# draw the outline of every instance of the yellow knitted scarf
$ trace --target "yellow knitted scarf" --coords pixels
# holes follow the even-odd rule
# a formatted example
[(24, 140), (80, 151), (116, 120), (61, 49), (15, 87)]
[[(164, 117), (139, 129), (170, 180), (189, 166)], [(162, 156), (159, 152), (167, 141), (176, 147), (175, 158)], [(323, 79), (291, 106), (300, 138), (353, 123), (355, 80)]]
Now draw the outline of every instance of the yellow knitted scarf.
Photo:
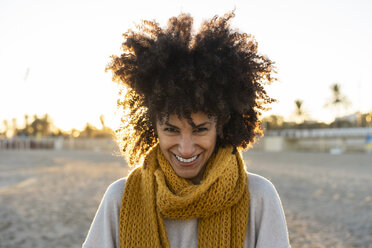
[(198, 218), (198, 247), (243, 247), (244, 243), (249, 214), (249, 201), (248, 178), (240, 152), (233, 156), (231, 147), (219, 149), (209, 160), (200, 185), (194, 185), (188, 180), (177, 176), (157, 145), (146, 157), (143, 166), (139, 167), (132, 171), (127, 180), (124, 191), (120, 213), (120, 247), (170, 247), (163, 218), (177, 219), (181, 220), (193, 218)]

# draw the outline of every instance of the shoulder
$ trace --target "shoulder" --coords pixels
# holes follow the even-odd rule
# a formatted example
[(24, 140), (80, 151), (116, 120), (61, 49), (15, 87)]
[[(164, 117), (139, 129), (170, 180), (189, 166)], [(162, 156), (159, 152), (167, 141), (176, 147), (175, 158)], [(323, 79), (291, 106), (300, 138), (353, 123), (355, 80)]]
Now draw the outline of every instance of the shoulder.
[(250, 202), (252, 211), (255, 211), (255, 214), (262, 214), (269, 209), (273, 213), (283, 212), (282, 205), (280, 198), (276, 189), (274, 185), (267, 179), (259, 175), (251, 173), (248, 173), (250, 199)]
[(125, 178), (122, 178), (115, 181), (109, 185), (101, 201), (97, 214), (104, 214), (102, 215), (113, 217), (120, 208), (121, 206), (122, 198), (126, 180)]
[(249, 239), (255, 240), (256, 247), (290, 247), (285, 217), (280, 198), (274, 185), (267, 179), (259, 175), (248, 172), (250, 199), (250, 227), (248, 230)]
[(126, 180), (124, 177), (110, 184), (105, 193), (92, 223), (85, 241), (82, 248), (104, 247), (111, 248), (118, 247), (119, 241), (118, 230), (120, 209), (122, 197), (123, 192)]
[(126, 178), (122, 178), (115, 181), (109, 185), (104, 195), (104, 200), (106, 200), (110, 202), (114, 201), (121, 201), (126, 181)]
[(267, 179), (259, 175), (251, 173), (248, 173), (249, 187), (249, 189), (251, 197), (258, 198), (263, 198), (277, 196), (277, 192), (275, 186)]

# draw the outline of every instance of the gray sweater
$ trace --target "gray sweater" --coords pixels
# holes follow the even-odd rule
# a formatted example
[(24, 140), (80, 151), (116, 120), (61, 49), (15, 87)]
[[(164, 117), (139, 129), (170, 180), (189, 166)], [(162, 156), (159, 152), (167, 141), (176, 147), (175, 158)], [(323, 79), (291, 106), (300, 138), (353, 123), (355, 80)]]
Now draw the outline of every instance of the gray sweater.
[[(250, 202), (250, 216), (245, 241), (244, 248), (290, 248), (285, 218), (280, 200), (276, 190), (272, 183), (259, 175), (248, 173), (249, 180)], [(85, 241), (82, 248), (119, 248), (119, 219), (121, 202), (126, 179), (123, 178), (116, 181), (109, 186), (98, 209)], [(174, 220), (165, 218), (164, 221), (166, 228), (169, 241), (172, 248), (197, 248), (197, 239), (198, 219), (180, 220)]]

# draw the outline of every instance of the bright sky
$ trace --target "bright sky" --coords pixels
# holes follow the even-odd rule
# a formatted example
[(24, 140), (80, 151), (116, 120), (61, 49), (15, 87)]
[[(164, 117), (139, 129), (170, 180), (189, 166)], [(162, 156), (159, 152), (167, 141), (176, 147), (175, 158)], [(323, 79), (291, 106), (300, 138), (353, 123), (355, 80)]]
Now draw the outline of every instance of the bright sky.
[(199, 27), (202, 20), (208, 19), (216, 14), (222, 15), (236, 7), (236, 16), (232, 22), (233, 26), (256, 37), (261, 52), (276, 62), (279, 81), (268, 88), (269, 93), (278, 100), (270, 114), (279, 114), (289, 118), (294, 111), (296, 98), (303, 100), (305, 108), (311, 117), (319, 120), (330, 121), (334, 116), (329, 109), (324, 109), (324, 104), (331, 96), (330, 85), (336, 82), (340, 83), (342, 91), (353, 104), (347, 112), (352, 113), (358, 110), (362, 112), (372, 111), (372, 84), (370, 75), (372, 66), (372, 2), (368, 0), (311, 0), (306, 1), (298, 0), (279, 1), (275, 0), (207, 1), (193, 0), (141, 1), (107, 0), (103, 1), (89, 0), (0, 0), (0, 120), (15, 118), (22, 120), (25, 114), (49, 114), (57, 127), (67, 130), (74, 127), (80, 129), (88, 122), (99, 127), (99, 115), (104, 114), (108, 125), (115, 127), (119, 117), (115, 115), (116, 109), (117, 87), (111, 80), (111, 73), (105, 73), (104, 69), (112, 54), (118, 54), (123, 39), (121, 35), (143, 19), (154, 19), (164, 27), (168, 18), (183, 12), (190, 13), (195, 19), (195, 30)]

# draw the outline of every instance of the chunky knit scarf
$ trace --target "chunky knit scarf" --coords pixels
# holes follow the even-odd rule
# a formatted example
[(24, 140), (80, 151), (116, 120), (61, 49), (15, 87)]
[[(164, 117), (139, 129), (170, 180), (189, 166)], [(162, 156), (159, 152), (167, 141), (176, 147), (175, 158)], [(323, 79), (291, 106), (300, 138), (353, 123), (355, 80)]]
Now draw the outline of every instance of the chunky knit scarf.
[(177, 219), (181, 220), (193, 218), (198, 218), (198, 247), (243, 247), (244, 243), (249, 214), (249, 201), (248, 178), (240, 152), (233, 156), (231, 147), (221, 148), (210, 158), (202, 180), (199, 185), (194, 185), (188, 180), (177, 176), (157, 145), (147, 156), (143, 165), (132, 171), (127, 180), (123, 195), (120, 213), (120, 247), (170, 247), (163, 218)]

